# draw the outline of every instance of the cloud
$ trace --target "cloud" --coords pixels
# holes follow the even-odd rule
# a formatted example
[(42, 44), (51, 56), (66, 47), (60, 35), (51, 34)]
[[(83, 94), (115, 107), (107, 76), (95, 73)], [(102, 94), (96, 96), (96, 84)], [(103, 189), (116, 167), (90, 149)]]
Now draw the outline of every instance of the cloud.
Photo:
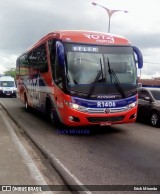
[[(107, 32), (108, 26), (108, 17), (107, 12), (100, 7), (92, 5), (92, 0), (44, 0), (0, 0), (0, 42), (1, 42), (0, 49), (0, 65), (1, 71), (11, 66), (11, 64), (16, 62), (15, 57), (19, 55), (39, 39), (49, 32), (56, 30), (68, 29), (69, 30), (75, 29), (76, 30), (89, 30)], [(143, 0), (139, 1), (139, 0), (130, 1), (126, 0), (114, 0), (110, 1), (102, 0), (96, 0), (94, 1), (112, 9), (124, 9), (130, 11), (126, 14), (122, 13), (116, 13), (111, 19), (111, 31), (112, 33), (124, 36), (129, 39), (132, 44), (139, 47), (142, 51), (145, 60), (156, 63), (160, 61), (160, 57), (157, 55), (160, 47), (160, 32), (158, 24), (160, 21), (159, 7), (157, 6), (158, 0), (148, 0), (147, 2)], [(147, 74), (151, 74), (151, 70), (149, 71), (151, 64), (145, 64), (143, 72)], [(148, 56), (150, 51), (154, 54)], [(158, 64), (155, 68), (159, 69)], [(7, 60), (3, 60), (5, 56)]]
[(0, 60), (0, 74), (3, 74), (3, 72), (10, 69), (11, 68), (15, 68), (15, 63), (18, 56), (13, 54), (11, 55), (7, 55), (9, 54), (3, 53), (1, 51)]
[(134, 44), (138, 46), (143, 49), (146, 48), (146, 49), (153, 48), (160, 48), (160, 39), (156, 37), (159, 37), (160, 33), (156, 32), (154, 33), (138, 33), (130, 34), (132, 33), (125, 34), (125, 38), (126, 37)]
[[(1, 46), (0, 50), (10, 53), (14, 52), (15, 53), (22, 51), (46, 34), (51, 31), (59, 29), (89, 29), (90, 20), (88, 19), (88, 24), (86, 19), (85, 24), (83, 19), (88, 17), (88, 11), (82, 12), (83, 8), (85, 10), (85, 5), (82, 4), (81, 11), (78, 6), (78, 2), (81, 4), (81, 1), (72, 2), (72, 9), (76, 11), (72, 13), (70, 5), (67, 0), (59, 1), (52, 1), (48, 0), (44, 2), (45, 1), (39, 0), (38, 3), (34, 0), (26, 0), (28, 1), (22, 0), (1, 0), (0, 4), (1, 8), (1, 12), (0, 23), (2, 27), (0, 33), (0, 37), (3, 37), (3, 41), (1, 41)], [(82, 20), (79, 19), (80, 15), (82, 15)], [(9, 7), (5, 6), (9, 3)]]

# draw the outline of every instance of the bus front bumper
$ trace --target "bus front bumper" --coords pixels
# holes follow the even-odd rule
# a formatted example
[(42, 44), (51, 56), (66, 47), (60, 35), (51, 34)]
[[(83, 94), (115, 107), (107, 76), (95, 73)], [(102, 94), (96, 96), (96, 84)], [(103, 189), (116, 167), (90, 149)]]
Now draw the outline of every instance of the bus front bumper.
[(116, 124), (130, 123), (135, 122), (137, 115), (137, 106), (133, 108), (123, 112), (113, 113), (99, 113), (94, 114), (77, 111), (73, 109), (71, 109), (67, 107), (65, 110), (65, 115), (63, 110), (61, 119), (62, 123), (68, 126), (81, 126), (94, 125), (107, 126), (111, 125)]

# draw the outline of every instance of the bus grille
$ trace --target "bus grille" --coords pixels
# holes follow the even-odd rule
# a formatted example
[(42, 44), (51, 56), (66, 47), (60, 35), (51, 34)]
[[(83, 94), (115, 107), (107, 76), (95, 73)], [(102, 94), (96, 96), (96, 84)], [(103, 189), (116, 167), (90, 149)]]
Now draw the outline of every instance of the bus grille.
[(93, 123), (106, 122), (117, 122), (123, 120), (125, 116), (119, 116), (115, 117), (87, 117), (88, 121)]

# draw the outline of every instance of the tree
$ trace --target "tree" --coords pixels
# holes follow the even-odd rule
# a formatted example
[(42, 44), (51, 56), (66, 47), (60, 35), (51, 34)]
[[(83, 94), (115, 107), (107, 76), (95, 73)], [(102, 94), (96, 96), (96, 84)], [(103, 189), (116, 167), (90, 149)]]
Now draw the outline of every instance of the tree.
[(5, 71), (3, 75), (8, 76), (12, 76), (15, 80), (16, 76), (16, 69), (15, 68), (11, 68), (10, 70)]

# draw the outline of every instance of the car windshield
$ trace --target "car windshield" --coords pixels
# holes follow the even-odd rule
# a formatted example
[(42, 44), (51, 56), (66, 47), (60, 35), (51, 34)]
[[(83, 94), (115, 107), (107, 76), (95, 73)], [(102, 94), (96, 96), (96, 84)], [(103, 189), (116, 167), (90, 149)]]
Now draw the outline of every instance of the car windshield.
[(14, 82), (12, 81), (0, 81), (0, 86), (3, 87), (14, 87)]
[(150, 90), (153, 96), (156, 100), (160, 100), (160, 90)]

